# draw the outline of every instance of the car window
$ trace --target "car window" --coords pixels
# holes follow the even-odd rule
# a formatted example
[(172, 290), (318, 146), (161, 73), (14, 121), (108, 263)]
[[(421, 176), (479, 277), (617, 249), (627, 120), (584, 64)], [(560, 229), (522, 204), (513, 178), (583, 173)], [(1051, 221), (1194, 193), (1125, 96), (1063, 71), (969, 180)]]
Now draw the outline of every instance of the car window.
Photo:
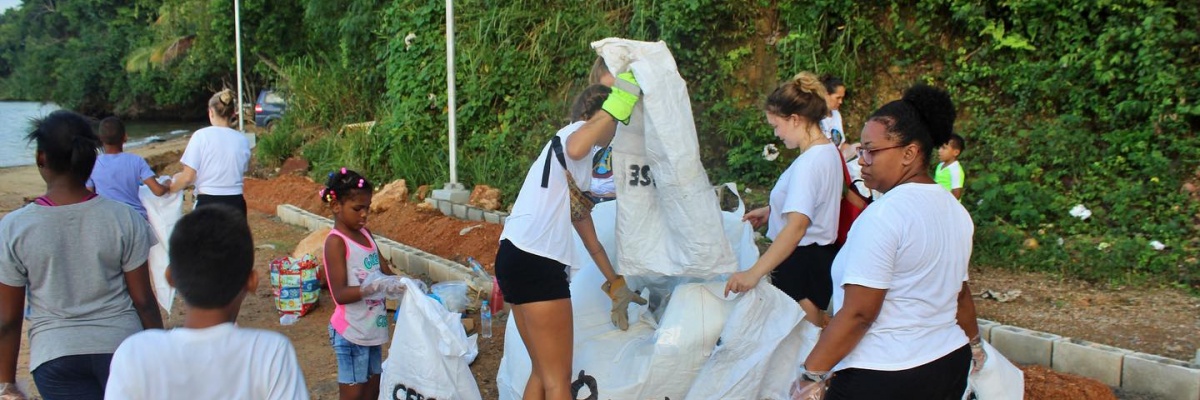
[(265, 103), (278, 104), (284, 104), (285, 102), (283, 98), (277, 94), (273, 92), (268, 92), (265, 98)]

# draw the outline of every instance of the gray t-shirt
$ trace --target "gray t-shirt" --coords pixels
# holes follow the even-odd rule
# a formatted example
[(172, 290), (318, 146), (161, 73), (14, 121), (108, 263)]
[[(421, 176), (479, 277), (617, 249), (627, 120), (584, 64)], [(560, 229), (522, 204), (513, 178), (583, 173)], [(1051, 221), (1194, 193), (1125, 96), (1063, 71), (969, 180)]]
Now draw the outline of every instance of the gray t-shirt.
[(143, 329), (140, 319), (133, 306), (123, 274), (140, 267), (147, 261), (149, 250), (157, 241), (146, 220), (133, 209), (122, 203), (99, 197), (81, 203), (52, 207), (30, 204), (7, 215), (0, 222), (0, 283), (10, 286), (27, 288), (28, 300), (31, 307), (29, 337), (31, 348), (30, 371), (45, 362), (69, 355), (113, 353), (125, 338)]

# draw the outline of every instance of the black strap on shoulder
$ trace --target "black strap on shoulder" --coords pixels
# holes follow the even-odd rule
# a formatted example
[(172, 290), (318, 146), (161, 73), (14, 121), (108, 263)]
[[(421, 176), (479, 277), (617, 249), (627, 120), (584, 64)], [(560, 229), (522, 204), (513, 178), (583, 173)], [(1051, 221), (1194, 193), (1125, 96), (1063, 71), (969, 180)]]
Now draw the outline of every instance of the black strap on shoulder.
[(547, 188), (551, 166), (551, 154), (557, 159), (565, 171), (567, 167), (560, 137), (556, 135), (552, 139), (550, 143), (549, 153), (547, 156), (544, 163), (541, 185), (542, 188)]

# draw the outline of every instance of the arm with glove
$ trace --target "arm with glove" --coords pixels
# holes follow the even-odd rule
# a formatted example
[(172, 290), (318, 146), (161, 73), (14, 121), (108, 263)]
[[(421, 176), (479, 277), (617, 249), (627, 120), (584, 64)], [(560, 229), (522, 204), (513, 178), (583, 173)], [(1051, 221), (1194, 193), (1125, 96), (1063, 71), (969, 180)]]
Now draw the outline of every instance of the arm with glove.
[(627, 125), (630, 121), (634, 108), (641, 96), (641, 90), (631, 71), (618, 74), (611, 92), (602, 106), (604, 113), (597, 112), (588, 119), (585, 124), (569, 137), (565, 145), (566, 155), (572, 159), (579, 160), (589, 155), (593, 146), (598, 145), (606, 145), (612, 140), (619, 122)]
[(628, 288), (624, 278), (616, 273), (604, 249), (597, 236), (593, 222), (590, 215), (580, 220), (573, 222), (574, 227), (582, 240), (591, 257), (606, 279), (601, 288), (609, 297), (612, 301), (611, 318), (614, 325), (622, 330), (627, 330), (629, 326), (627, 310), (631, 302), (641, 305), (647, 304), (647, 300), (643, 298)]

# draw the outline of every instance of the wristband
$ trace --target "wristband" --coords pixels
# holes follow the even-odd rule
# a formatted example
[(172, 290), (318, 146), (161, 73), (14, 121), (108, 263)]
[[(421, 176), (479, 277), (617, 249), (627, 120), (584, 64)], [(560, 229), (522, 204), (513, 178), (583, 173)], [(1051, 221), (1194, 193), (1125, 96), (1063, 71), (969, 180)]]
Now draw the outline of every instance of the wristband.
[(806, 380), (819, 383), (827, 379), (830, 375), (830, 371), (811, 371), (806, 368), (808, 367), (802, 367), (804, 370), (802, 377)]

